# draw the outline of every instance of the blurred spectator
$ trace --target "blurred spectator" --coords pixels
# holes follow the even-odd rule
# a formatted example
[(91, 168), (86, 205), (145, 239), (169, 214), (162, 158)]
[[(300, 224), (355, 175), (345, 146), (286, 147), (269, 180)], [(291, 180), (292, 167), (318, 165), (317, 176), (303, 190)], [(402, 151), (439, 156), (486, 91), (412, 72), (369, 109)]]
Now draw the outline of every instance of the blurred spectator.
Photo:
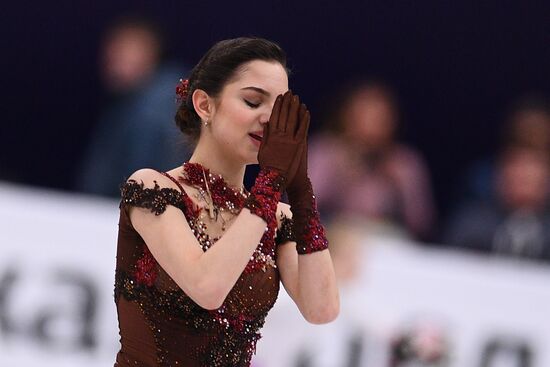
[(498, 163), (494, 183), (495, 198), (482, 200), (476, 200), (460, 209), (454, 216), (448, 228), (445, 241), (450, 244), (466, 248), (507, 254), (515, 256), (550, 260), (550, 213), (548, 203), (550, 188), (550, 168), (548, 155), (542, 151), (533, 147), (513, 146), (504, 151)]
[(165, 170), (181, 164), (191, 153), (175, 125), (174, 118), (176, 109), (175, 98), (175, 87), (180, 78), (184, 78), (188, 71), (162, 62), (163, 44), (161, 34), (154, 24), (145, 19), (129, 18), (116, 23), (106, 32), (101, 49), (101, 76), (108, 94), (108, 98), (90, 142), (77, 178), (77, 189), (91, 193), (119, 197), (119, 184), (134, 171), (142, 167), (149, 167), (161, 170)]
[(416, 239), (426, 239), (432, 230), (434, 211), (430, 181), (426, 166), (420, 155), (413, 149), (395, 140), (398, 126), (397, 102), (390, 89), (382, 84), (366, 83), (353, 88), (343, 95), (343, 100), (338, 105), (327, 131), (311, 140), (309, 152), (311, 175), (321, 213), (358, 215), (372, 222), (382, 223), (385, 228), (395, 227), (402, 228)]
[[(523, 146), (538, 150), (550, 157), (550, 109), (547, 101), (541, 96), (532, 95), (526, 96), (517, 101), (509, 113), (502, 134), (499, 151), (509, 146)], [(495, 157), (487, 157), (476, 162), (468, 169), (465, 180), (460, 181), (464, 183), (458, 191), (463, 191), (460, 195), (467, 200), (470, 199), (480, 199), (494, 197)]]

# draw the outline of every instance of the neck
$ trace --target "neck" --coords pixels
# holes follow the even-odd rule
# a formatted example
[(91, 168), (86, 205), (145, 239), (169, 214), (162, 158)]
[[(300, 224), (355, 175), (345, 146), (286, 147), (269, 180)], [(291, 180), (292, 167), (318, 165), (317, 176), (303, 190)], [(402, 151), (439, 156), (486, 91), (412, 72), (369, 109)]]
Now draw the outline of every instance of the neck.
[(192, 163), (197, 163), (210, 170), (211, 174), (220, 174), (228, 185), (233, 188), (239, 190), (243, 185), (246, 165), (241, 162), (236, 161), (230, 156), (221, 151), (216, 146), (208, 145), (204, 139), (200, 139), (192, 155), (188, 161)]

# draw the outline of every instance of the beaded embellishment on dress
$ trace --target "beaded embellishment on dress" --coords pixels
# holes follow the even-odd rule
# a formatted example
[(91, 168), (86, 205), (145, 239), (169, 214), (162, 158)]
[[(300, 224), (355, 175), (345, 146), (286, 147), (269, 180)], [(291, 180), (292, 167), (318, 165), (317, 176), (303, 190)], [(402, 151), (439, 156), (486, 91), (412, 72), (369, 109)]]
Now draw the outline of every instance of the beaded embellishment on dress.
[[(117, 257), (117, 268), (115, 276), (115, 299), (119, 314), (122, 349), (117, 356), (117, 366), (144, 365), (142, 361), (152, 354), (157, 366), (216, 367), (237, 366), (248, 367), (267, 314), (276, 300), (279, 288), (279, 275), (275, 265), (275, 239), (276, 223), (270, 223), (262, 238), (261, 243), (233, 288), (220, 308), (216, 310), (206, 310), (196, 304), (170, 277), (159, 265), (140, 236), (131, 225), (128, 211), (131, 206), (146, 208), (156, 215), (162, 215), (170, 204), (182, 211), (205, 252), (217, 241), (204, 233), (197, 231), (198, 219), (204, 210), (196, 205), (183, 189), (161, 188), (156, 181), (153, 188), (146, 188), (143, 183), (130, 180), (121, 187), (122, 196)], [(155, 347), (151, 351), (148, 343), (132, 348), (128, 342), (142, 338), (133, 331), (137, 322), (149, 329)], [(280, 229), (277, 233), (277, 240), (290, 237)], [(132, 326), (124, 322), (127, 317), (132, 319)], [(288, 221), (284, 228), (289, 228)]]
[[(219, 219), (224, 220), (223, 213), (228, 212), (233, 215), (237, 215), (242, 209), (245, 204), (250, 200), (251, 196), (244, 188), (238, 191), (231, 188), (225, 181), (222, 176), (211, 173), (208, 169), (197, 163), (187, 163), (183, 165), (183, 175), (179, 177), (179, 182), (195, 187), (199, 189), (199, 198), (205, 197), (208, 189), (209, 194), (209, 198), (203, 200), (208, 204), (209, 200), (214, 204), (216, 211), (215, 221)], [(245, 270), (246, 273), (250, 273), (260, 269), (265, 272), (268, 267), (276, 267), (275, 258), (275, 243), (274, 239), (277, 226), (275, 218), (276, 205), (281, 194), (271, 199), (275, 206), (272, 205), (264, 211), (267, 213), (272, 213), (272, 217), (268, 218), (268, 224), (260, 242), (253, 254)], [(205, 251), (217, 242), (221, 236), (211, 236), (208, 232), (208, 224), (204, 221), (204, 216), (198, 215), (195, 218), (189, 221), (192, 230), (204, 251)], [(277, 178), (272, 175), (263, 180), (267, 183), (272, 181)], [(224, 227), (225, 223), (222, 223), (222, 231), (226, 231)], [(266, 205), (267, 201), (262, 203)], [(259, 176), (261, 177), (262, 171)]]

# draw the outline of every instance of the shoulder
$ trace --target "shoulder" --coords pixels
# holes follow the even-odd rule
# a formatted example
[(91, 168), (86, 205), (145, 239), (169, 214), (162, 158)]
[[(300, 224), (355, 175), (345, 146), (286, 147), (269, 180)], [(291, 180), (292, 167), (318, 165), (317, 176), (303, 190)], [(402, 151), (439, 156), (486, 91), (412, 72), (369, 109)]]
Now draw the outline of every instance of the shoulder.
[(170, 179), (157, 170), (149, 168), (144, 168), (136, 171), (127, 179), (126, 183), (131, 182), (135, 182), (143, 184), (144, 187), (154, 188), (157, 184), (160, 187), (178, 189), (177, 185)]
[(158, 215), (164, 212), (167, 205), (173, 205), (183, 210), (183, 194), (172, 180), (155, 170), (146, 168), (147, 169), (141, 169), (135, 172), (128, 178), (126, 182), (121, 185), (121, 205), (127, 205), (146, 208)]

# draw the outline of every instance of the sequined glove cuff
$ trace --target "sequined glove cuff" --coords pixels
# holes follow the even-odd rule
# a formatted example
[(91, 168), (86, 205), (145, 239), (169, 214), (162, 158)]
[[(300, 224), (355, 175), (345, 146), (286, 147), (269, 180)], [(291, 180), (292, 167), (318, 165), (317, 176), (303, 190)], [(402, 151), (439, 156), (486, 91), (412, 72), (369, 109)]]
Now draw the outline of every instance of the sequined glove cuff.
[(308, 178), (304, 189), (298, 195), (294, 193), (288, 195), (293, 215), (293, 231), (296, 239), (297, 247), (296, 247), (298, 254), (302, 255), (324, 250), (328, 248), (328, 241), (326, 237), (324, 228), (321, 223), (320, 218), (312, 188), (311, 182)]
[(280, 173), (273, 169), (265, 168), (260, 170), (254, 185), (251, 190), (249, 197), (245, 201), (244, 207), (249, 209), (254, 214), (265, 220), (268, 224), (273, 222), (276, 218), (277, 205), (281, 197), (282, 192), (284, 188), (284, 177), (280, 175)]

